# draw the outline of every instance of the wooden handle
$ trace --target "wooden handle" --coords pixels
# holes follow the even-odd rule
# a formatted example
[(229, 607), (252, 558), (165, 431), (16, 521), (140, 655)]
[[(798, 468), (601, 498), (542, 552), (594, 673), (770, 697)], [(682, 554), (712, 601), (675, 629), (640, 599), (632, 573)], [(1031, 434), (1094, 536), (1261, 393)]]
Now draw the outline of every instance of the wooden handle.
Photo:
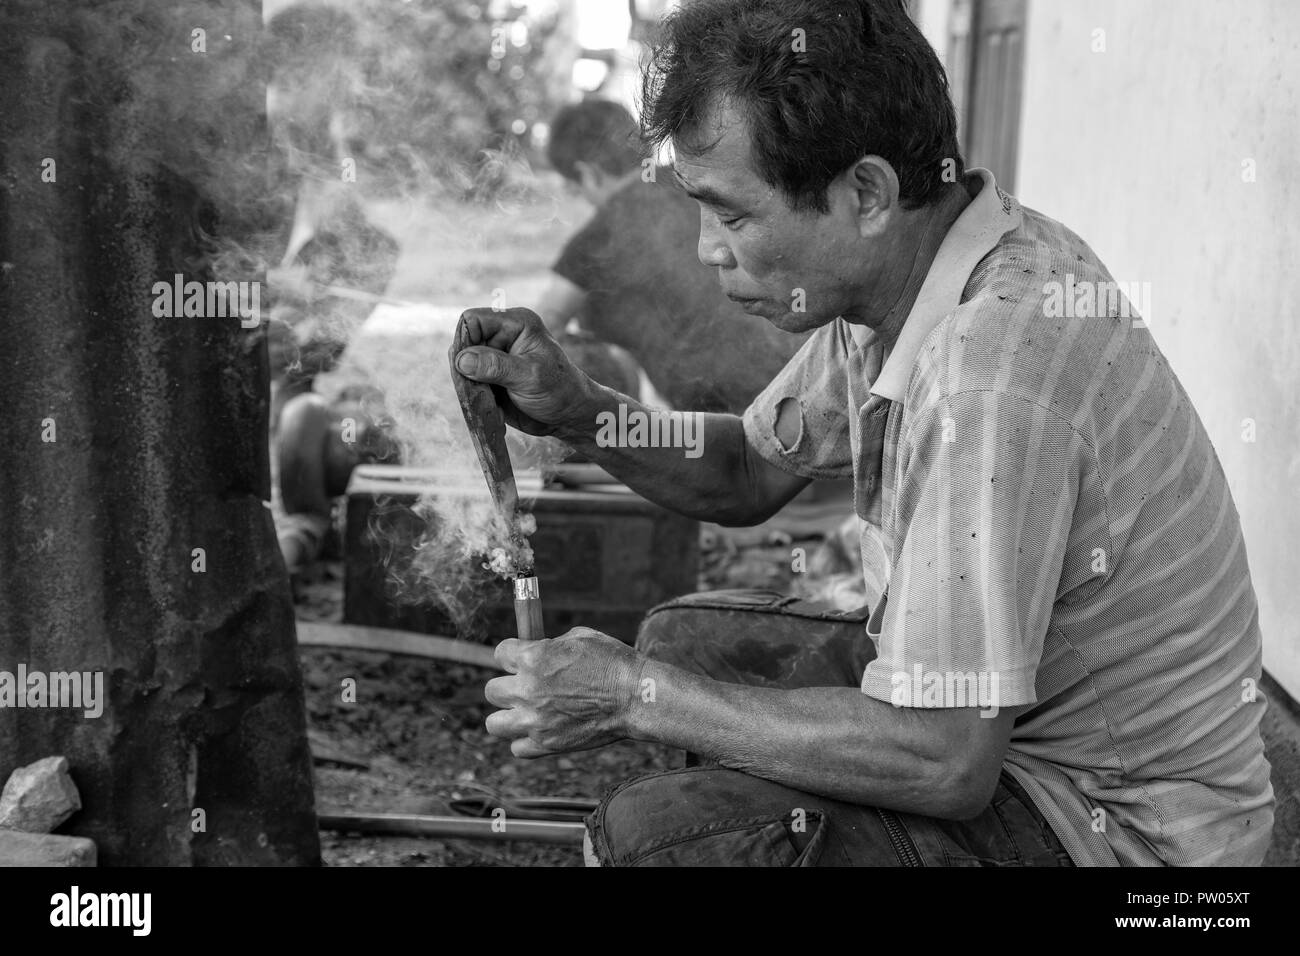
[(456, 360), (461, 350), (471, 346), (465, 321), (462, 317), (448, 353), (452, 382), (471, 438), (493, 499), (508, 524), (515, 522), (518, 503), (518, 493), (506, 439), (506, 423), (499, 399), (504, 399), (504, 390), (463, 377), (456, 368)]
[(536, 577), (515, 578), (515, 597), (514, 604), (517, 627), (517, 635), (520, 640), (544, 640), (543, 614), (538, 582)]

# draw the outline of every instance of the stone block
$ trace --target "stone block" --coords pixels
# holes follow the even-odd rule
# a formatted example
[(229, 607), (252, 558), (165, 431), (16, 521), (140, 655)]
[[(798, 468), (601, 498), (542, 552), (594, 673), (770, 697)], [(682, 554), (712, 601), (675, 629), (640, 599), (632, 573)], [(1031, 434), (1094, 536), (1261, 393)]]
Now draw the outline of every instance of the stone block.
[(97, 851), (95, 843), (88, 838), (46, 834), (35, 834), (0, 829), (0, 867), (93, 867), (97, 865)]
[(69, 773), (68, 761), (63, 756), (51, 756), (17, 769), (11, 775), (0, 796), (0, 828), (39, 834), (50, 834), (82, 806), (78, 791)]

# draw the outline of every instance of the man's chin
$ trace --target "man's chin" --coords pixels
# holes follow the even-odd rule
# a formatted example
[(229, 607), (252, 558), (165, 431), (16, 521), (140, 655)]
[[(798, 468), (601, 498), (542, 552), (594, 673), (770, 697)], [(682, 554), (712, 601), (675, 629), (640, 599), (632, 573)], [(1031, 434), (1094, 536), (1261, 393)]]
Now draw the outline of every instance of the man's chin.
[(813, 330), (826, 324), (830, 319), (823, 319), (804, 312), (791, 312), (786, 306), (767, 300), (734, 300), (747, 314), (766, 319), (771, 325), (784, 332), (797, 334)]

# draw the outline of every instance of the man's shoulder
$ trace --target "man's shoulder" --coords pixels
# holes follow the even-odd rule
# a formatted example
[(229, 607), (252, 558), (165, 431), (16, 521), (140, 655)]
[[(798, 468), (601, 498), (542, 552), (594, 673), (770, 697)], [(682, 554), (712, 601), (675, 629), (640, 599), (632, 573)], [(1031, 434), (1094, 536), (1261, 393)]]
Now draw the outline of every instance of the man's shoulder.
[(1100, 284), (1112, 279), (1108, 269), (1085, 241), (1063, 224), (1031, 209), (1022, 206), (1022, 224), (1006, 234), (973, 270), (962, 295), (962, 305), (973, 304), (974, 308), (990, 315), (1003, 315), (1011, 319), (1023, 318), (1023, 313), (1039, 311), (1046, 317), (1053, 317), (1051, 303), (1058, 287), (1068, 282)]
[[(975, 268), (958, 304), (924, 341), (909, 388), (912, 397), (934, 399), (966, 391), (997, 392), (1034, 402), (1073, 422), (1079, 419), (1083, 405), (1094, 392), (1098, 376), (1113, 374), (1106, 360), (1132, 331), (1137, 312), (1091, 249), (1065, 226), (1026, 208), (1023, 225), (1009, 233)], [(1092, 306), (1074, 309), (1079, 289), (1093, 290)]]

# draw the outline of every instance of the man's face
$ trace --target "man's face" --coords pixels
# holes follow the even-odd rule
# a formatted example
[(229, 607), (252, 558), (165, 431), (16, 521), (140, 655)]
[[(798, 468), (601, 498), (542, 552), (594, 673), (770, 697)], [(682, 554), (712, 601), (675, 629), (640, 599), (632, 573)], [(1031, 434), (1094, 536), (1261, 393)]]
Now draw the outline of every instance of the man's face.
[(681, 185), (701, 206), (701, 226), (698, 253), (701, 262), (717, 269), (723, 292), (752, 314), (760, 315), (785, 332), (802, 332), (817, 328), (854, 309), (869, 278), (852, 190), (832, 186), (829, 213), (793, 210), (783, 194), (766, 183), (752, 168), (749, 130), (741, 113), (729, 105), (714, 109), (692, 139), (704, 144), (717, 142), (704, 152), (688, 152), (678, 142), (674, 169)]

